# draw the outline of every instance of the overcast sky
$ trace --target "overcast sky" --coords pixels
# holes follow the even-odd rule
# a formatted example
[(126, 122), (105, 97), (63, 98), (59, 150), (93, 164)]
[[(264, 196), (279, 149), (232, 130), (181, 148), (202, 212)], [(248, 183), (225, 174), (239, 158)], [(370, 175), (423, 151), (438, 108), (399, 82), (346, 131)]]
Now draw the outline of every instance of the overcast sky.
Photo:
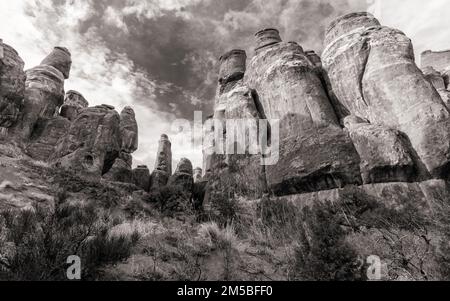
[(112, 104), (119, 110), (128, 104), (136, 110), (140, 133), (140, 148), (135, 154), (135, 164), (148, 164), (153, 169), (159, 136), (164, 132), (171, 136), (175, 165), (182, 156), (191, 159), (195, 166), (201, 166), (201, 149), (192, 149), (183, 144), (181, 137), (171, 130), (172, 121), (178, 118), (193, 120), (193, 112), (201, 109), (206, 117), (211, 113), (216, 82), (217, 58), (227, 50), (235, 48), (246, 49), (252, 55), (253, 34), (260, 29), (267, 27), (279, 27), (284, 40), (298, 41), (306, 49), (322, 50), (323, 30), (335, 16), (354, 11), (369, 10), (375, 13), (383, 24), (401, 29), (413, 39), (417, 54), (427, 49), (439, 50), (450, 49), (450, 21), (447, 0), (368, 0), (370, 8), (365, 0), (98, 0), (0, 0), (0, 38), (17, 50), (26, 63), (26, 69), (35, 66), (57, 45), (67, 47), (72, 51), (73, 65), (71, 77), (66, 83), (66, 90), (73, 89), (85, 95), (91, 105)]

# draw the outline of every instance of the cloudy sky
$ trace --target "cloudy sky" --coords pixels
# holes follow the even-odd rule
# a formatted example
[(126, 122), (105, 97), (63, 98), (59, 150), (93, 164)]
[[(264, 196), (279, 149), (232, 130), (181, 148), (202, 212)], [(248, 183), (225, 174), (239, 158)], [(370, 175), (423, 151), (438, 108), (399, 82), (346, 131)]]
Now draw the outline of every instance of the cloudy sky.
[(71, 77), (66, 83), (66, 90), (73, 89), (85, 95), (91, 105), (112, 104), (119, 110), (128, 104), (136, 110), (140, 132), (140, 146), (135, 155), (135, 164), (146, 164), (153, 168), (159, 136), (164, 132), (171, 136), (175, 164), (182, 157), (190, 158), (196, 166), (201, 166), (201, 150), (188, 147), (172, 126), (174, 119), (184, 118), (193, 121), (194, 111), (202, 111), (205, 117), (211, 113), (217, 72), (217, 58), (227, 50), (235, 48), (245, 49), (252, 55), (253, 34), (260, 29), (267, 27), (279, 27), (284, 40), (297, 41), (306, 48), (322, 51), (323, 30), (334, 17), (351, 11), (370, 10), (386, 25), (393, 26), (405, 31), (414, 41), (417, 54), (427, 49), (441, 50), (450, 48), (450, 19), (445, 13), (448, 9), (448, 0), (204, 0), (0, 0), (0, 38), (15, 48), (26, 62), (26, 69), (38, 64), (56, 45), (68, 47), (72, 51), (73, 65)]

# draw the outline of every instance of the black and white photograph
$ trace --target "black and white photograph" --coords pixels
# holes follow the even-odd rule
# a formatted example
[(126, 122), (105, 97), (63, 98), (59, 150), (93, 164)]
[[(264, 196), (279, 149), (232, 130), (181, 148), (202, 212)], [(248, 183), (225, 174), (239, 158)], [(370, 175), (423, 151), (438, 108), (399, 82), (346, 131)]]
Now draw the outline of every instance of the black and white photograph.
[(0, 0), (0, 285), (19, 282), (110, 283), (167, 283), (166, 297), (194, 296), (203, 299), (239, 296), (278, 297), (281, 283), (293, 288), (301, 283), (334, 282), (450, 282), (450, 21), (447, 0)]

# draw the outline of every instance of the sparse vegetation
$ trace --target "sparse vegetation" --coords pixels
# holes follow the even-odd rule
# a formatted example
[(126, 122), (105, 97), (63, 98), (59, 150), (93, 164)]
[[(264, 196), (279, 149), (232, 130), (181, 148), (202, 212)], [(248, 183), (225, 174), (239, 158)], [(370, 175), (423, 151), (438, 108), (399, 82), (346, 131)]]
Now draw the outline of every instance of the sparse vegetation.
[[(66, 261), (69, 256), (75, 255), (80, 257), (82, 261), (82, 270), (83, 280), (96, 279), (100, 270), (104, 265), (121, 261), (129, 257), (133, 247), (137, 242), (139, 238), (138, 232), (116, 235), (109, 235), (109, 230), (113, 224), (105, 212), (100, 212), (93, 203), (82, 205), (78, 204), (74, 205), (67, 203), (65, 199), (58, 199), (53, 210), (49, 212), (47, 208), (37, 206), (32, 210), (14, 211), (10, 210), (2, 212), (0, 216), (0, 279), (5, 280), (67, 280), (66, 273), (67, 266)], [(62, 192), (59, 196), (65, 196)]]

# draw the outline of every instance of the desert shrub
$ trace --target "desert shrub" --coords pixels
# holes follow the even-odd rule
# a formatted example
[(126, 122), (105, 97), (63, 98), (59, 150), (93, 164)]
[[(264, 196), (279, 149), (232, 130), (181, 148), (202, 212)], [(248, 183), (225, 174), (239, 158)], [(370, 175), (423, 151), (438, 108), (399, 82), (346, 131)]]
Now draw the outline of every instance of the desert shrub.
[(234, 227), (232, 224), (228, 224), (224, 229), (220, 228), (215, 222), (203, 223), (205, 224), (200, 225), (198, 232), (199, 236), (207, 240), (212, 248), (217, 250), (222, 253), (223, 261), (223, 271), (222, 276), (223, 280), (227, 281), (232, 280), (233, 277), (235, 260), (233, 252), (238, 248), (240, 244)]
[[(367, 254), (356, 251), (358, 246), (349, 242), (349, 237), (363, 237), (367, 235), (375, 235), (379, 240), (373, 243), (374, 248), (365, 250), (371, 252), (375, 250), (382, 252), (383, 257), (389, 261), (389, 278), (395, 279), (404, 274), (413, 279), (427, 280), (436, 279), (434, 262), (435, 258), (435, 252), (431, 237), (430, 231), (436, 223), (434, 218), (421, 212), (417, 203), (413, 201), (394, 207), (387, 206), (383, 201), (351, 189), (346, 189), (339, 202), (319, 202), (300, 210), (300, 219), (303, 224), (300, 228), (296, 253), (295, 278), (303, 280), (365, 280), (366, 272), (365, 260), (371, 253)], [(445, 233), (438, 229), (437, 233)]]
[(151, 192), (149, 200), (152, 203), (156, 204), (157, 207), (162, 214), (172, 217), (180, 213), (185, 214), (194, 214), (194, 209), (192, 201), (191, 203), (192, 196), (192, 192), (184, 190), (182, 187), (174, 186), (169, 185), (153, 191)]
[[(51, 210), (37, 206), (34, 210), (2, 212), (0, 216), (0, 229), (3, 242), (0, 246), (0, 278), (4, 280), (67, 280), (66, 275), (67, 266), (66, 261), (69, 256), (76, 255), (81, 258), (83, 280), (94, 279), (98, 277), (100, 269), (105, 265), (123, 260), (129, 257), (132, 249), (138, 239), (137, 234), (110, 237), (108, 230), (113, 226), (106, 212), (97, 210), (93, 203), (86, 205), (72, 205), (60, 199), (55, 203), (55, 209)], [(9, 246), (8, 251), (1, 248), (5, 245)]]
[(240, 209), (238, 196), (235, 190), (234, 178), (225, 172), (218, 175), (214, 175), (209, 184), (207, 196), (207, 203), (205, 209), (208, 220), (218, 223), (221, 226), (225, 227), (229, 224), (233, 223), (237, 218)]
[(307, 207), (302, 210), (301, 216), (305, 226), (299, 232), (299, 243), (296, 249), (296, 255), (295, 278), (298, 280), (317, 280), (321, 281), (336, 280), (340, 281), (357, 280), (362, 280), (362, 267), (355, 252), (345, 239), (346, 233), (341, 224), (341, 217), (336, 213), (335, 209), (331, 203), (316, 203), (311, 208)]

